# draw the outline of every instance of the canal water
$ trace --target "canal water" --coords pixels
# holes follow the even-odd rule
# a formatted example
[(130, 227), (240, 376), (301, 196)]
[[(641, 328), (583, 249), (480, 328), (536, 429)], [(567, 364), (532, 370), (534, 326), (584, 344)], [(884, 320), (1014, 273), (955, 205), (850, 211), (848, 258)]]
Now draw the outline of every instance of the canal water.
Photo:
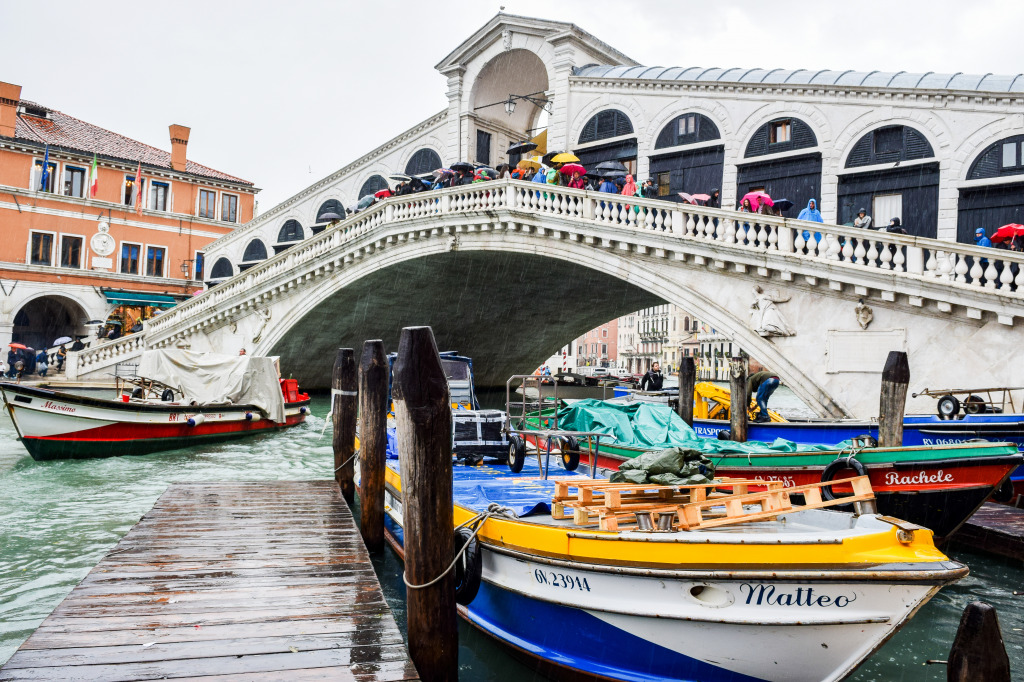
[[(329, 404), (326, 396), (314, 398), (311, 417), (302, 425), (274, 435), (258, 436), (237, 442), (142, 456), (35, 463), (16, 439), (12, 423), (6, 413), (0, 416), (0, 663), (5, 662), (40, 623), (152, 505), (171, 481), (277, 480), (328, 479), (333, 475), (330, 426), (321, 437)], [(938, 682), (945, 679), (945, 666), (925, 665), (927, 659), (946, 659), (964, 605), (979, 598), (996, 606), (1016, 679), (1024, 679), (1024, 599), (1012, 593), (1024, 589), (1024, 569), (1020, 564), (956, 549), (955, 544), (950, 554), (971, 566), (971, 576), (942, 592), (921, 610), (916, 618), (848, 679), (860, 682)], [(460, 662), (463, 679), (502, 682), (542, 680), (487, 637), (460, 622)], [(400, 564), (390, 549), (374, 562), (386, 595), (404, 630), (404, 593)], [(782, 389), (773, 397), (773, 407), (799, 403)]]

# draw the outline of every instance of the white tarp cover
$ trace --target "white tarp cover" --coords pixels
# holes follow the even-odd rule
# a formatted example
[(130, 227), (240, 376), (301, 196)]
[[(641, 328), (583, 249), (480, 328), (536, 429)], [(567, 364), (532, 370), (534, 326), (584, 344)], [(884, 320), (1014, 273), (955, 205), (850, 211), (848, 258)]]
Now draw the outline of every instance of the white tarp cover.
[(194, 401), (200, 405), (218, 404), (253, 405), (266, 417), (278, 423), (285, 422), (284, 400), (279, 381), (278, 357), (236, 356), (213, 353), (202, 353), (179, 349), (144, 351), (137, 372), (140, 377), (158, 381), (183, 391), (186, 403)]

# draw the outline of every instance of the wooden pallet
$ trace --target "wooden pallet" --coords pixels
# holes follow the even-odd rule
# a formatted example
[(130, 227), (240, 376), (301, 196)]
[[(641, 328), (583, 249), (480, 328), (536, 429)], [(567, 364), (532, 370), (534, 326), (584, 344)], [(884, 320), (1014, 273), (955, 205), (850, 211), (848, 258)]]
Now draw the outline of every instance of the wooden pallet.
[[(565, 479), (556, 482), (555, 494), (552, 500), (552, 518), (571, 519), (578, 526), (596, 525), (602, 530), (614, 531), (637, 523), (637, 513), (656, 515), (674, 513), (673, 530), (692, 530), (774, 519), (780, 514), (816, 509), (874, 499), (867, 476), (829, 482), (785, 488), (781, 481), (762, 481), (746, 479), (722, 479), (709, 484), (674, 486), (616, 483), (593, 479)], [(839, 484), (852, 486), (855, 494), (835, 500), (824, 500), (821, 489)], [(805, 504), (793, 505), (792, 495), (803, 495)]]

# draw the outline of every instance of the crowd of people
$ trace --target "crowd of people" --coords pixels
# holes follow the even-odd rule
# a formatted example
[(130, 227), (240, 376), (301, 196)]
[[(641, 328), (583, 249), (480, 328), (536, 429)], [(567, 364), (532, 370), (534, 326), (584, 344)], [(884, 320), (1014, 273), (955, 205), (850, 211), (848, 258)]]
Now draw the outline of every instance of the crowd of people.
[[(0, 373), (7, 378), (19, 380), (24, 376), (35, 375), (45, 378), (50, 370), (50, 357), (45, 349), (37, 351), (30, 347), (25, 347), (20, 344), (12, 345), (8, 350), (6, 363), (0, 362)], [(56, 372), (61, 372), (68, 352), (83, 350), (85, 346), (80, 339), (76, 339), (69, 349), (66, 344), (61, 344), (52, 357)]]

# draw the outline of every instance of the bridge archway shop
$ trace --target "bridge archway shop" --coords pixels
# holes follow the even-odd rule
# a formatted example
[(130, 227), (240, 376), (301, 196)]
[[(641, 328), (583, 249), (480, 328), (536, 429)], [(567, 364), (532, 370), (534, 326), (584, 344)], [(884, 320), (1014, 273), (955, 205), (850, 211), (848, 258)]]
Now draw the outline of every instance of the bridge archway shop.
[[(12, 341), (40, 350), (49, 348), (54, 340), (64, 336), (77, 337), (86, 336), (91, 331), (83, 325), (89, 318), (82, 305), (68, 297), (56, 295), (44, 295), (32, 299), (24, 303), (13, 316), (13, 326)], [(2, 348), (6, 362), (7, 348)]]
[[(796, 217), (812, 198), (816, 200), (818, 209), (822, 211), (821, 202), (822, 154), (818, 152), (803, 152), (818, 147), (817, 137), (811, 126), (797, 117), (780, 117), (765, 123), (756, 130), (746, 145), (743, 164), (737, 168), (737, 200), (749, 191), (764, 191), (776, 199), (786, 198), (793, 202), (793, 207), (782, 213), (786, 217)], [(762, 161), (757, 161), (757, 157), (769, 157)]]

